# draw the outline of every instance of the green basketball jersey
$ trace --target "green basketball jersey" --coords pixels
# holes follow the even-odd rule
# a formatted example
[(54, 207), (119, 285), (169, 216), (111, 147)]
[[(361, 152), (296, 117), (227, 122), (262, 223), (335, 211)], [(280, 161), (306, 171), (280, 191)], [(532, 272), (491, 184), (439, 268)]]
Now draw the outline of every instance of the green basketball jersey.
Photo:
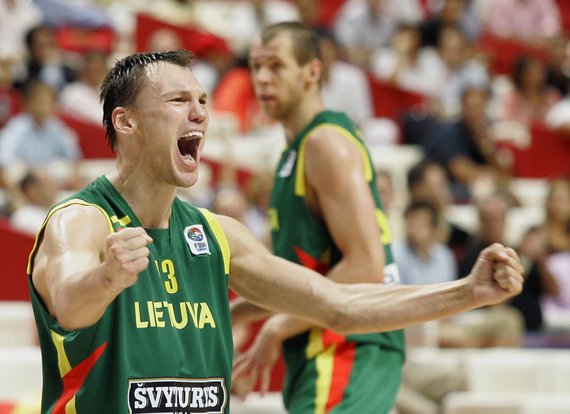
[[(305, 144), (310, 133), (316, 129), (324, 127), (333, 128), (359, 148), (365, 162), (365, 176), (376, 204), (376, 215), (381, 234), (386, 260), (384, 283), (400, 283), (396, 265), (393, 260), (390, 245), (390, 233), (376, 187), (374, 169), (367, 149), (358, 130), (345, 114), (331, 111), (323, 111), (317, 115), (284, 151), (278, 165), (274, 179), (274, 185), (270, 200), (269, 216), (271, 224), (273, 249), (275, 254), (324, 274), (341, 259), (341, 253), (332, 238), (325, 223), (315, 218), (309, 209), (306, 202), (304, 162), (305, 162)], [(351, 335), (346, 338), (328, 331), (314, 329), (284, 342), (284, 354), (286, 362), (302, 357), (310, 358), (330, 343), (347, 340), (379, 344), (388, 348), (403, 352), (404, 347), (402, 330), (364, 335)], [(358, 214), (358, 211), (347, 211), (346, 214)]]
[[(214, 216), (206, 210), (200, 210), (175, 198), (171, 211), (170, 227), (166, 229), (145, 229), (154, 240), (150, 245), (149, 267), (140, 273), (136, 283), (122, 292), (108, 307), (101, 319), (90, 327), (72, 331), (62, 329), (50, 315), (29, 279), (32, 302), (38, 330), (43, 362), (43, 384), (42, 413), (229, 413), (229, 395), (233, 349), (228, 297), (229, 249), (224, 233)], [(130, 226), (142, 227), (141, 223), (122, 197), (106, 177), (100, 177), (74, 196), (54, 208), (46, 220), (56, 211), (75, 204), (95, 206), (105, 215), (111, 232)], [(30, 276), (37, 242), (30, 256), (28, 271)], [(44, 227), (36, 239), (41, 240)]]

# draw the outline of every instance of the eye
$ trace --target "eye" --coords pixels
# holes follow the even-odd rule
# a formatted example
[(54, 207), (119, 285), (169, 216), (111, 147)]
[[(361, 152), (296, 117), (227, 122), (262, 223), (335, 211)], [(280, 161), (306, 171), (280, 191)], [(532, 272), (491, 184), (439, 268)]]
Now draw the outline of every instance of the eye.
[(176, 97), (169, 100), (172, 102), (184, 102), (185, 100), (185, 98), (181, 97)]

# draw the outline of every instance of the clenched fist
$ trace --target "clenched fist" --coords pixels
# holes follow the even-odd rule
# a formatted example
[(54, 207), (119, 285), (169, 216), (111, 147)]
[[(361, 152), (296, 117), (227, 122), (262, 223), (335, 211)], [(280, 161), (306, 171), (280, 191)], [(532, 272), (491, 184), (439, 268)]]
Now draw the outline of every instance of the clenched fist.
[(104, 267), (105, 278), (109, 288), (120, 291), (133, 285), (137, 280), (139, 273), (147, 268), (149, 263), (148, 257), (150, 253), (149, 248), (146, 246), (153, 241), (143, 228), (139, 227), (133, 228), (125, 228), (111, 234), (106, 238)]

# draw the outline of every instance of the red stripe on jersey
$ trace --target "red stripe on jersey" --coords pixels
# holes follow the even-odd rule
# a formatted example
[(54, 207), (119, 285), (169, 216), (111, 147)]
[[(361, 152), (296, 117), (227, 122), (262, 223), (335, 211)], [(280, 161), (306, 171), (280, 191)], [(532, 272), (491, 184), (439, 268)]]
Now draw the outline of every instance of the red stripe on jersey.
[(67, 403), (72, 399), (83, 384), (88, 374), (91, 370), (102, 354), (106, 347), (107, 342), (105, 342), (83, 361), (68, 372), (63, 378), (63, 388), (61, 396), (55, 405), (52, 414), (65, 414)]
[(354, 362), (356, 350), (356, 342), (345, 342), (338, 345), (337, 349), (335, 350), (333, 371), (332, 376), (332, 380), (328, 400), (325, 409), (325, 413), (327, 413), (340, 403), (342, 402), (344, 393), (349, 383), (350, 377)]
[(299, 258), (300, 262), (303, 266), (308, 268), (314, 270), (323, 275), (327, 273), (330, 267), (328, 263), (322, 263), (317, 260), (297, 246), (294, 246), (295, 252)]

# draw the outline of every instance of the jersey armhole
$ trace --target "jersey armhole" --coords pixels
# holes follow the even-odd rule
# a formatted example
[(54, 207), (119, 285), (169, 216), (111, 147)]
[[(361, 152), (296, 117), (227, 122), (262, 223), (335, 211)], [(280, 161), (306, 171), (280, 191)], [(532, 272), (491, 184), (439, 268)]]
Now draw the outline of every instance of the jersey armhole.
[(33, 259), (43, 235), (46, 226), (50, 218), (58, 211), (71, 205), (76, 205), (91, 206), (96, 208), (102, 212), (106, 219), (108, 224), (109, 230), (113, 234), (115, 231), (111, 219), (103, 208), (95, 204), (90, 203), (80, 199), (72, 199), (56, 206), (49, 212), (40, 229), (35, 239), (33, 247), (29, 255), (27, 267), (27, 274), (31, 277)]
[(224, 265), (224, 271), (226, 275), (229, 275), (230, 267), (230, 250), (228, 242), (224, 232), (221, 226), (218, 221), (215, 217), (209, 210), (202, 208), (197, 208), (203, 215), (211, 229), (220, 247), (222, 254)]
[(369, 157), (366, 149), (362, 143), (350, 132), (345, 128), (335, 124), (329, 123), (324, 123), (318, 125), (306, 133), (299, 146), (299, 150), (296, 168), (295, 171), (295, 195), (302, 197), (306, 196), (305, 168), (304, 164), (305, 154), (305, 148), (309, 135), (316, 130), (324, 127), (331, 128), (356, 145), (359, 149), (362, 155), (364, 166), (364, 174), (367, 182), (371, 182), (373, 178), (373, 170), (371, 165), (371, 161)]

